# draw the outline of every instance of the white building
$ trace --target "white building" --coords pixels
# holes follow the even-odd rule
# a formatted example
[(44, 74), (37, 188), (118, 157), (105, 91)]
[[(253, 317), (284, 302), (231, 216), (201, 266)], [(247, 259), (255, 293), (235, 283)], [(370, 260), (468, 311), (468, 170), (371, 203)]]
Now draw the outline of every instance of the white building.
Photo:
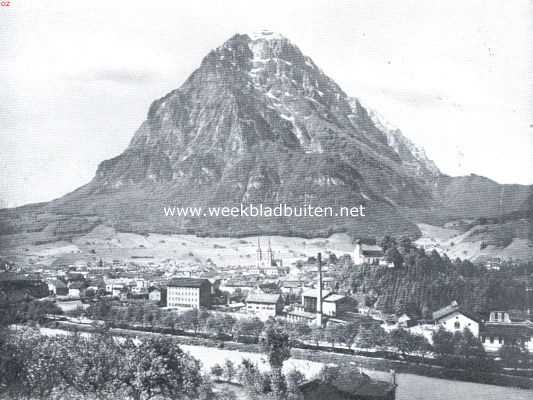
[(480, 323), (479, 319), (471, 313), (462, 309), (455, 300), (449, 305), (432, 313), (434, 322), (437, 327), (441, 326), (446, 330), (453, 333), (457, 331), (461, 332), (467, 327), (475, 337), (479, 337)]
[(161, 300), (161, 290), (157, 288), (153, 288), (149, 293), (148, 295), (149, 297), (149, 301), (156, 303), (160, 302)]
[(505, 343), (518, 344), (523, 344), (531, 353), (533, 350), (533, 324), (524, 314), (518, 313), (512, 314), (506, 311), (492, 311), (489, 316), (489, 320), (483, 324), (480, 330), (480, 339), (486, 351), (493, 352), (497, 352)]
[(383, 249), (377, 245), (371, 245), (365, 244), (360, 241), (357, 241), (353, 254), (353, 260), (355, 265), (372, 264), (386, 265), (388, 264), (385, 260)]
[(275, 317), (281, 313), (283, 309), (283, 301), (280, 294), (269, 294), (257, 292), (251, 292), (247, 297), (245, 301), (246, 305), (246, 312), (252, 314), (260, 319), (260, 320), (265, 321), (271, 317)]
[(208, 279), (190, 278), (174, 278), (169, 283), (167, 287), (167, 307), (178, 308), (192, 308), (209, 307), (211, 303), (211, 284)]

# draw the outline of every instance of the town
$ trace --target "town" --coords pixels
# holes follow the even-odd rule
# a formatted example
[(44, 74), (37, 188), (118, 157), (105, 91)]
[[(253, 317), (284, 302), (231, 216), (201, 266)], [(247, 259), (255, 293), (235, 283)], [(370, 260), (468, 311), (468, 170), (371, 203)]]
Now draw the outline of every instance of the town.
[[(31, 269), (5, 262), (0, 277), (2, 303), (11, 305), (32, 300), (43, 304), (39, 320), (40, 325), (68, 330), (93, 332), (97, 329), (121, 329), (138, 338), (147, 333), (169, 334), (211, 341), (211, 345), (223, 347), (225, 342), (256, 343), (269, 327), (276, 326), (286, 332), (293, 347), (345, 354), (354, 354), (442, 366), (447, 368), (476, 371), (471, 377), (475, 380), (487, 373), (494, 373), (503, 368), (516, 374), (529, 373), (533, 348), (533, 282), (530, 265), (524, 265), (523, 295), (515, 304), (504, 304), (479, 312), (453, 298), (434, 309), (416, 310), (408, 300), (404, 306), (394, 305), (392, 311), (381, 304), (384, 297), (360, 284), (361, 277), (378, 273), (393, 276), (409, 269), (409, 254), (434, 260), (436, 264), (454, 263), (433, 253), (428, 256), (406, 238), (396, 240), (386, 236), (380, 243), (355, 240), (351, 254), (319, 253), (315, 256), (287, 264), (266, 238), (257, 238), (255, 262), (248, 265), (216, 265), (211, 261), (203, 263), (178, 264), (170, 260), (166, 264), (156, 265), (152, 262), (110, 260), (86, 261), (77, 254), (59, 257), (48, 266), (34, 264)], [(501, 274), (507, 268), (519, 268), (519, 264), (493, 260), (476, 265), (458, 260), (456, 267), (467, 277), (473, 270), (480, 274)], [(372, 398), (393, 398), (395, 377), (393, 371), (388, 383), (374, 386)], [(302, 381), (300, 392), (318, 390), (315, 382)], [(349, 388), (352, 395), (369, 389), (365, 384)], [(218, 371), (218, 364), (213, 366), (213, 371)]]

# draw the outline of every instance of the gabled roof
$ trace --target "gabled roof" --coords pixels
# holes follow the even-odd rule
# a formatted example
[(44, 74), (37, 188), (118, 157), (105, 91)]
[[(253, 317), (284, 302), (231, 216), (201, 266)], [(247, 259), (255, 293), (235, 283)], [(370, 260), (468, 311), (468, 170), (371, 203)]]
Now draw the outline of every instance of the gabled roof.
[(377, 245), (361, 244), (361, 250), (363, 255), (371, 257), (382, 257), (384, 254), (383, 250), (381, 247)]
[(280, 294), (255, 293), (249, 293), (246, 299), (246, 303), (256, 303), (271, 304), (275, 304), (279, 301), (280, 297)]
[(433, 313), (433, 320), (439, 320), (455, 312), (458, 312), (475, 321), (480, 322), (480, 318), (473, 313), (462, 308), (454, 301), (449, 305), (442, 308), (434, 312)]
[(57, 280), (54, 280), (50, 281), (50, 284), (54, 285), (57, 288), (66, 288), (67, 286), (63, 281), (59, 280), (55, 279)]
[(328, 302), (336, 302), (345, 299), (345, 296), (337, 294), (330, 294), (324, 298), (323, 297), (323, 301)]
[[(305, 290), (302, 294), (302, 296), (307, 297), (311, 297), (318, 298), (319, 296), (319, 290), (317, 289), (307, 289), (309, 290)], [(322, 289), (322, 299), (323, 299), (332, 293), (331, 291)]]
[(299, 288), (303, 286), (303, 283), (299, 281), (286, 281), (282, 282), (282, 287), (285, 288)]
[(69, 287), (69, 289), (83, 289), (87, 287), (87, 284), (84, 282), (73, 282)]

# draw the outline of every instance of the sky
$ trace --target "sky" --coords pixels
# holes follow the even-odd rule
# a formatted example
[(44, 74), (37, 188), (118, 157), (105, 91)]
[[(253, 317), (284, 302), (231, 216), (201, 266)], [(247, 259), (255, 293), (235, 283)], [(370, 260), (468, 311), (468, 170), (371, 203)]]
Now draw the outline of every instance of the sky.
[(438, 1), (276, 1), (105, 1), (93, 0), (89, 2), (11, 0), (11, 7), (0, 7), (0, 207), (52, 200), (92, 180), (99, 163), (122, 152), (145, 117), (151, 102), (180, 86), (199, 65), (204, 56), (236, 33), (250, 33), (264, 29), (276, 31), (289, 38), (348, 94), (357, 97), (422, 147), (444, 173), (455, 176), (475, 173), (503, 183), (533, 184), (532, 46), (533, 3), (519, 0), (509, 1), (484, 0)]

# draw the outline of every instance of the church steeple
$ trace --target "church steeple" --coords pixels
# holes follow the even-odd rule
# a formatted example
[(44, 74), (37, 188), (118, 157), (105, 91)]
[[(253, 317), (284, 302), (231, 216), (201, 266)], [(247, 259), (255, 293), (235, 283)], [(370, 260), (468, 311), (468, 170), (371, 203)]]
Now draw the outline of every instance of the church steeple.
[(261, 266), (262, 260), (262, 251), (260, 245), (260, 240), (258, 236), (257, 243), (257, 247), (256, 251), (257, 259), (257, 265), (260, 266)]
[(269, 237), (268, 242), (267, 259), (269, 266), (273, 266), (274, 264), (274, 259), (271, 247), (271, 241)]

